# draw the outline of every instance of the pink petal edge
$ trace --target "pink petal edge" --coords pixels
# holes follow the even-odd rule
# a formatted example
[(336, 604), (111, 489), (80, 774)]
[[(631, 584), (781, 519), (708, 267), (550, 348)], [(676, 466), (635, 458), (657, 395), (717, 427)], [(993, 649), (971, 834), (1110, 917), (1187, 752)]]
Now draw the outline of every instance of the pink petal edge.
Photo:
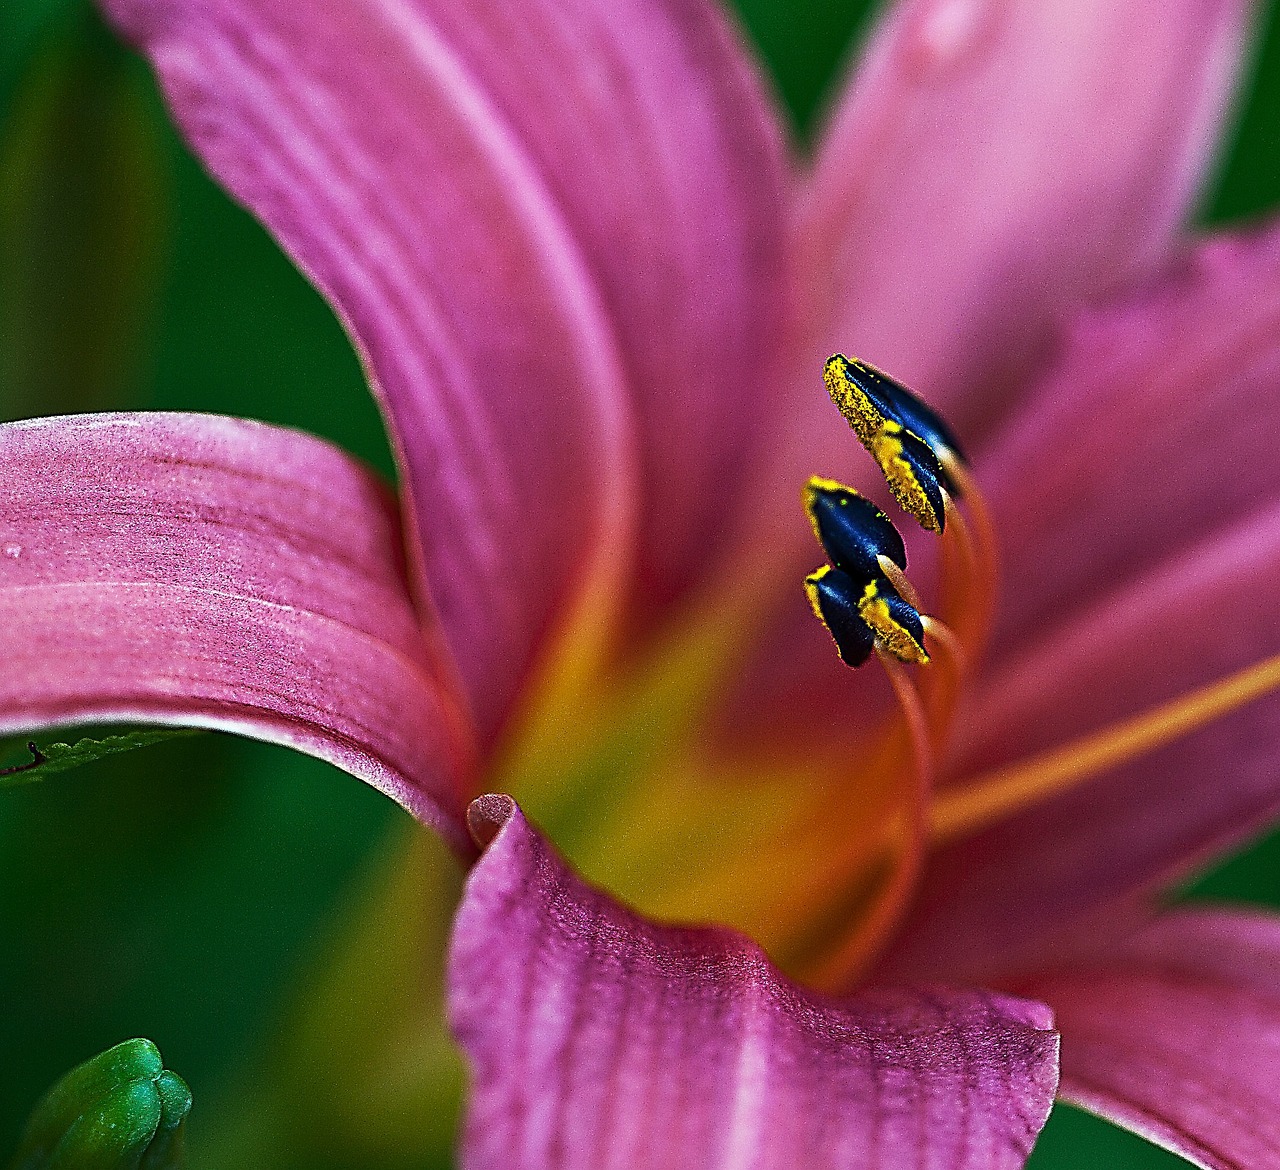
[(1029, 982), (1025, 991), (1053, 1005), (1062, 1035), (1062, 1098), (1134, 1131), (1209, 1170), (1251, 1170), (1280, 1163), (1280, 919), (1273, 912), (1194, 906), (1166, 913), (1142, 933), (1090, 965), (1048, 973)]
[(1056, 1039), (1050, 1014), (1037, 1003), (992, 993), (935, 988), (872, 992), (842, 1000), (825, 999), (784, 979), (753, 944), (729, 931), (661, 926), (641, 918), (581, 881), (526, 820), (510, 798), (490, 794), (472, 803), (467, 817), (483, 853), (469, 876), (455, 923), (449, 962), (449, 1019), (472, 1067), (472, 1088), (460, 1163), (469, 1170), (620, 1170), (634, 1166), (723, 1168), (919, 1166), (991, 1170), (1021, 1166), (1050, 1109), (1056, 1082)]
[(0, 626), (11, 633), (0, 678), (0, 731), (12, 733), (97, 720), (221, 728), (316, 754), (372, 784), (443, 834), (463, 854), (473, 851), (462, 818), (465, 782), (455, 703), (434, 673), (407, 590), (395, 505), (374, 477), (337, 449), (303, 434), (236, 419), (176, 414), (74, 416), (0, 425)]

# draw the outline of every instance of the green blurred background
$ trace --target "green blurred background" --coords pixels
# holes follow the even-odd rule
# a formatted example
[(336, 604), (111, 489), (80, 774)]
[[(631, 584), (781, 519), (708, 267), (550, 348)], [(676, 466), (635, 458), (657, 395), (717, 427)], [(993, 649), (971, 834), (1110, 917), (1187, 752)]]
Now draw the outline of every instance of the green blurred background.
[[(35, 1098), (65, 1068), (127, 1036), (149, 1035), (195, 1090), (192, 1139), (195, 1166), (378, 1168), (444, 1166), (459, 1071), (439, 1040), (434, 963), (453, 885), (446, 863), (384, 798), (326, 766), (285, 751), (211, 734), (164, 744), (0, 795), (0, 1160)], [(331, 314), (254, 222), (208, 180), (172, 131), (145, 68), (106, 31), (84, 0), (0, 0), (0, 418), (110, 407), (221, 411), (287, 423), (328, 436), (391, 474), (387, 444), (351, 350)], [(738, 6), (803, 136), (808, 133), (828, 85), (867, 21), (866, 0), (739, 0)], [(1258, 215), (1280, 204), (1280, 37), (1269, 5), (1264, 40), (1227, 155), (1202, 219), (1215, 224)], [(1182, 1166), (1181, 1162), (1088, 1116), (1059, 1107), (1032, 1159), (1037, 1170), (1069, 1165)], [(1280, 905), (1280, 840), (1270, 838), (1202, 880), (1192, 892)]]

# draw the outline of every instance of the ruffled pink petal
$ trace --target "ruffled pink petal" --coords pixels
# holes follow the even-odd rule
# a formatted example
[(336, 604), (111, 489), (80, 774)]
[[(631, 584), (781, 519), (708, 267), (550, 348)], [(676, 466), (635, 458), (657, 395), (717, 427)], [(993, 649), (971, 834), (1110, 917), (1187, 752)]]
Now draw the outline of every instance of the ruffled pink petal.
[(644, 920), (578, 879), (507, 798), (487, 795), (472, 805), (468, 819), (485, 852), (469, 877), (452, 940), (448, 1006), (453, 1030), (472, 1063), (472, 1089), (461, 1163), (470, 1170), (601, 1170), (630, 1168), (903, 1167), (1020, 1167), (1049, 1111), (1056, 1081), (1056, 1040), (1050, 1015), (1037, 1003), (989, 993), (945, 990), (876, 992), (841, 1000), (824, 999), (783, 979), (753, 944), (726, 931), (671, 928)]
[[(1032, 396), (1030, 410), (983, 464), (1006, 554), (1004, 595), (995, 657), (962, 724), (956, 782), (1107, 726), (1280, 653), (1273, 598), (1280, 587), (1280, 479), (1273, 454), (1280, 416), (1280, 229), (1209, 245), (1168, 283), (1079, 327), (1057, 368)], [(1155, 889), (1252, 835), (1280, 814), (1280, 781), (1273, 763), (1280, 748), (1280, 700), (1271, 695), (1187, 738), (944, 850), (934, 860), (922, 899), (896, 952), (894, 969), (928, 977), (983, 976), (1039, 959), (1073, 920)]]
[(1199, 191), (1234, 88), (1253, 4), (1246, 0), (1178, 0), (1173, 6), (1141, 0), (1090, 0), (1065, 7), (1028, 0), (911, 0), (895, 5), (874, 35), (824, 138), (803, 220), (832, 317), (827, 347), (858, 352), (952, 411), (954, 420), (970, 437), (1046, 345), (1057, 318), (1103, 290), (1140, 277), (1160, 264)]
[(1053, 1005), (1062, 1035), (1062, 1096), (1212, 1170), (1250, 1170), (1280, 1164), (1280, 919), (1270, 913), (1196, 908), (1170, 913), (1122, 948), (1089, 966), (1053, 973), (1032, 982), (1029, 991)]
[[(260, 216), (343, 316), (364, 357), (393, 428), (421, 537), (425, 581), (485, 739), (499, 727), (545, 639), (586, 596), (619, 609), (637, 593), (661, 602), (686, 585), (716, 528), (718, 476), (733, 484), (753, 401), (769, 391), (769, 379), (742, 377), (743, 367), (768, 366), (781, 234), (782, 166), (777, 124), (734, 37), (709, 2), (442, 3), (437, 0), (319, 0), (302, 6), (257, 0), (105, 0), (107, 9), (155, 62), (177, 119), (219, 180)], [(729, 384), (736, 407), (723, 410)]]
[(408, 594), (395, 505), (373, 477), (341, 452), (306, 435), (249, 422), (210, 416), (161, 414), (77, 416), (0, 425), (0, 628), (6, 631), (4, 671), (0, 671), (0, 730), (9, 733), (89, 720), (210, 726), (292, 746), (329, 761), (376, 786), (466, 850), (456, 708), (433, 671)]

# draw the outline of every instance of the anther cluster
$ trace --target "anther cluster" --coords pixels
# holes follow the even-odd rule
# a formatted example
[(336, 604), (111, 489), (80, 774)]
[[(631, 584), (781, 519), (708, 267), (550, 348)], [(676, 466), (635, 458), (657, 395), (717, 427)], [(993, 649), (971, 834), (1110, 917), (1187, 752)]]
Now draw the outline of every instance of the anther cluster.
[[(905, 583), (906, 551), (900, 532), (879, 508), (848, 486), (815, 475), (804, 488), (804, 506), (829, 562), (804, 580), (811, 607), (830, 632), (846, 665), (861, 666), (877, 646), (903, 662), (928, 663), (923, 620), (915, 605), (902, 594), (912, 592)], [(907, 388), (868, 364), (837, 354), (827, 361), (823, 375), (832, 400), (878, 464), (896, 501), (928, 531), (943, 533), (949, 498), (959, 495), (949, 468), (962, 459), (957, 441), (945, 422)]]

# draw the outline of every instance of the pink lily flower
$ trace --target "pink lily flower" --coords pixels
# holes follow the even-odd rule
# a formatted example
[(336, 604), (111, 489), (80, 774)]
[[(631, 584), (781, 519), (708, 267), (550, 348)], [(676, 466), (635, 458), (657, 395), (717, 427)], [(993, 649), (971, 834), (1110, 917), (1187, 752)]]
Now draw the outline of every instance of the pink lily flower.
[[(835, 108), (812, 165), (797, 162), (742, 39), (709, 0), (527, 0), (516, 8), (473, 0), (105, 0), (113, 20), (154, 62), (177, 120), (213, 173), (264, 221), (344, 319), (384, 411), (402, 474), (398, 501), (357, 462), (313, 437), (250, 422), (196, 415), (97, 415), (0, 426), (0, 619), (13, 636), (0, 682), (0, 730), (24, 732), (101, 719), (221, 728), (310, 751), (376, 786), (444, 836), (470, 868), (451, 943), (448, 1012), (473, 1074), (461, 1156), (466, 1167), (1014, 1167), (1023, 1163), (1057, 1093), (1210, 1167), (1261, 1166), (1278, 1160), (1280, 921), (1259, 911), (1163, 909), (1162, 892), (1278, 815), (1279, 631), (1270, 599), (1280, 562), (1275, 446), (1280, 227), (1198, 242), (1182, 230), (1222, 129), (1251, 17), (1246, 0), (1047, 4), (1022, 0), (902, 0), (885, 15)], [(911, 576), (966, 651), (948, 673), (941, 653), (907, 680), (904, 723), (877, 673), (844, 670), (798, 588), (818, 557), (796, 495), (810, 473), (862, 476), (850, 435), (816, 381), (832, 351), (856, 352), (917, 388), (950, 420), (971, 456), (970, 534), (979, 537), (986, 496), (1001, 568), (952, 522), (940, 543), (911, 540)], [(511, 791), (595, 885), (580, 877), (510, 798)], [(661, 926), (653, 917), (717, 921), (738, 930)]]

